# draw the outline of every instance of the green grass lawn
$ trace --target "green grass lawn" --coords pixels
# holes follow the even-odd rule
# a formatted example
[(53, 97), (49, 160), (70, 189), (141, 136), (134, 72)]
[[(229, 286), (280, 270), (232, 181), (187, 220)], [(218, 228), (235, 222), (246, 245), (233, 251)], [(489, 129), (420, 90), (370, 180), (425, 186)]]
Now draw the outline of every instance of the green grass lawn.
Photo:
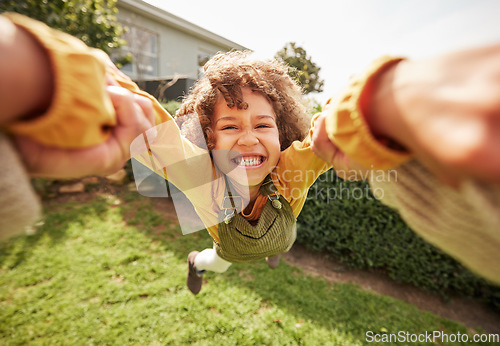
[(370, 293), (353, 284), (334, 284), (309, 276), (283, 262), (274, 270), (269, 269), (264, 261), (251, 265), (234, 265), (224, 274), (206, 273), (206, 282), (199, 296), (192, 295), (185, 286), (187, 254), (192, 250), (210, 247), (211, 241), (207, 233), (203, 232), (183, 236), (178, 227), (152, 208), (152, 201), (130, 191), (116, 196), (101, 196), (87, 203), (51, 204), (42, 225), (34, 235), (19, 237), (0, 244), (0, 344), (91, 345), (113, 344), (150, 345), (348, 345), (365, 344), (365, 333), (369, 331), (379, 334), (405, 332), (417, 334), (442, 330), (450, 334), (467, 332), (464, 326), (417, 309), (411, 305), (391, 298)]

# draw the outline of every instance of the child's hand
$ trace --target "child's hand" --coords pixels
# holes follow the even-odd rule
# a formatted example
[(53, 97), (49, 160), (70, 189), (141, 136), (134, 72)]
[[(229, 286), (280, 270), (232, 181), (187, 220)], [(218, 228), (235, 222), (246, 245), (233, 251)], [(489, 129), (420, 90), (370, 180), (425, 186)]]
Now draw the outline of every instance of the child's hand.
[(368, 169), (354, 161), (344, 154), (329, 138), (326, 130), (325, 117), (327, 117), (323, 114), (317, 118), (314, 124), (314, 129), (312, 137), (311, 148), (314, 154), (325, 161), (331, 164), (340, 178), (351, 180), (361, 180), (367, 176)]
[(115, 109), (118, 123), (110, 130), (111, 134), (108, 140), (102, 144), (87, 148), (79, 149), (64, 149), (46, 146), (21, 136), (14, 137), (14, 141), (29, 173), (35, 176), (51, 178), (73, 178), (91, 175), (105, 175), (113, 173), (122, 168), (130, 156), (130, 144), (134, 138), (154, 125), (154, 114), (151, 101), (144, 97), (136, 95), (121, 87), (110, 85), (107, 90)]

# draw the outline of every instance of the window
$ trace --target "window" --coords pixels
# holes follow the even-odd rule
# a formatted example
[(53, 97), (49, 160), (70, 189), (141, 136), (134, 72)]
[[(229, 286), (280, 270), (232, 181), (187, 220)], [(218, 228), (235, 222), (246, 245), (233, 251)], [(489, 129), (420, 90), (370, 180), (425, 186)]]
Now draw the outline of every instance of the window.
[(210, 53), (202, 52), (200, 51), (198, 54), (198, 78), (200, 78), (204, 76), (204, 66), (212, 56)]
[(158, 77), (158, 52), (157, 35), (154, 33), (132, 25), (123, 25), (125, 29), (124, 38), (128, 44), (122, 47), (122, 52), (125, 54), (130, 53), (132, 56), (132, 63), (123, 66), (121, 70), (130, 75), (134, 75), (136, 79), (141, 79), (146, 76), (153, 77)]

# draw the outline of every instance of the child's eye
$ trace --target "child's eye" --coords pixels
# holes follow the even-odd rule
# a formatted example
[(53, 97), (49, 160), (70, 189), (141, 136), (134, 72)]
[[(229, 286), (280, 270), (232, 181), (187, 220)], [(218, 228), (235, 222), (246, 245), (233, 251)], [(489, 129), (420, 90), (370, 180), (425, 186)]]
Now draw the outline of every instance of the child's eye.
[(228, 125), (229, 126), (225, 126), (220, 129), (222, 130), (227, 130), (236, 129), (236, 126)]
[(260, 124), (259, 126), (258, 124), (256, 128), (270, 128), (271, 126), (267, 124)]

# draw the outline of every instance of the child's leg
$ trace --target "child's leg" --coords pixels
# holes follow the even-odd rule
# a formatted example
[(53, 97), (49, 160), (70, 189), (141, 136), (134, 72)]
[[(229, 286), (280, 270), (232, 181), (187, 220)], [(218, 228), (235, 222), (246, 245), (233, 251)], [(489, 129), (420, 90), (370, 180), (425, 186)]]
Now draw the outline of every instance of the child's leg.
[(193, 251), (188, 255), (188, 268), (187, 285), (190, 291), (194, 294), (198, 294), (200, 291), (203, 283), (202, 276), (204, 271), (208, 270), (220, 273), (225, 272), (231, 264), (218, 256), (215, 249), (206, 249), (201, 252)]
[(273, 269), (277, 267), (280, 261), (280, 256), (278, 253), (278, 255), (270, 257), (266, 257), (266, 261), (268, 265), (271, 269)]
[(219, 273), (225, 272), (229, 267), (231, 263), (223, 259), (217, 255), (216, 251), (213, 247), (212, 249), (206, 249), (197, 254), (194, 261), (195, 266), (198, 271), (202, 271), (206, 270), (213, 271)]

